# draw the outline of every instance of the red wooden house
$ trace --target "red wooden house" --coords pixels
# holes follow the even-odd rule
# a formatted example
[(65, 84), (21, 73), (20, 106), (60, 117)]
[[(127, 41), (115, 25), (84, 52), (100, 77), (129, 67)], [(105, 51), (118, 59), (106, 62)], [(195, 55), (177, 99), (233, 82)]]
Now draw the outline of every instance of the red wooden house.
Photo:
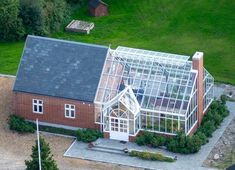
[(89, 12), (91, 16), (100, 17), (100, 16), (104, 16), (108, 15), (108, 5), (101, 0), (90, 0), (89, 3)]

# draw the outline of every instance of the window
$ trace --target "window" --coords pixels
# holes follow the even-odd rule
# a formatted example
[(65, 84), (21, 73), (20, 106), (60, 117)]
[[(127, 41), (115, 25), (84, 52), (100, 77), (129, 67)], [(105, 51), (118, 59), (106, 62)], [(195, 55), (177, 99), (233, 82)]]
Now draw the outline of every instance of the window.
[(43, 100), (33, 99), (33, 113), (38, 113), (42, 114), (43, 112)]
[(65, 117), (68, 118), (75, 118), (75, 105), (67, 104), (65, 104)]

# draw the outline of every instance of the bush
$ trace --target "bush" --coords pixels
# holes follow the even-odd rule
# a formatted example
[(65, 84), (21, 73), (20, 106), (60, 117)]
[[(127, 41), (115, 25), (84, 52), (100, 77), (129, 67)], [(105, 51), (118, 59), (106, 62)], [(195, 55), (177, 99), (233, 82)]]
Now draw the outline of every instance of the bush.
[(202, 145), (204, 141), (201, 140), (203, 139), (199, 138), (201, 137), (197, 135), (193, 135), (191, 138), (191, 143), (187, 143), (189, 144), (187, 145), (190, 151), (189, 153), (194, 153), (198, 152), (201, 148), (201, 144)]
[(157, 161), (155, 160), (169, 162), (174, 162), (174, 159), (169, 157), (167, 157), (163, 155), (160, 153), (155, 153), (144, 151), (143, 152), (141, 151), (132, 150), (129, 154), (131, 156), (140, 158), (144, 160), (150, 160)]
[(206, 144), (208, 141), (207, 136), (206, 138), (205, 134), (200, 131), (196, 131), (198, 132), (194, 135), (196, 135), (200, 138), (201, 142), (202, 145)]
[(80, 129), (76, 131), (76, 136), (78, 141), (86, 142), (86, 143), (94, 141), (99, 138), (104, 136), (103, 135), (101, 132), (100, 132), (96, 130), (91, 129), (81, 130)]
[(226, 104), (227, 98), (227, 96), (225, 95), (221, 95), (220, 98), (222, 104)]
[(150, 145), (151, 147), (152, 143), (152, 142), (154, 139), (155, 138), (153, 133), (146, 131), (144, 131), (143, 134), (142, 134), (136, 138), (136, 143), (139, 145)]
[(160, 140), (156, 137), (152, 139), (151, 143), (151, 147), (154, 147), (155, 148), (160, 146)]
[(203, 122), (203, 123), (199, 129), (199, 131), (200, 131), (205, 134), (206, 137), (212, 137), (212, 133), (214, 132), (216, 128), (215, 125), (214, 120), (209, 120), (205, 122)]
[(145, 145), (145, 136), (143, 135), (141, 135), (137, 137), (135, 141), (136, 144), (140, 146)]
[(151, 142), (151, 146), (154, 147), (164, 146), (166, 142), (166, 138), (162, 136), (157, 136), (153, 137), (153, 138)]
[(30, 122), (25, 121), (25, 119), (17, 115), (10, 115), (8, 122), (10, 129), (13, 130), (23, 133), (28, 132), (30, 133), (34, 133), (35, 129), (35, 124)]

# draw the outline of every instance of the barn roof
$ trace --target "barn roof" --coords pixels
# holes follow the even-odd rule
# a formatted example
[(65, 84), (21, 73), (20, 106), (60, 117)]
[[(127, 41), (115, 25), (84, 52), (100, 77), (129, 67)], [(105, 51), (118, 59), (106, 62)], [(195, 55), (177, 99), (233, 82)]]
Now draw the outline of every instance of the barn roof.
[(89, 7), (97, 8), (96, 7), (100, 4), (104, 4), (102, 5), (108, 6), (106, 3), (101, 0), (90, 0), (89, 3)]
[(38, 94), (84, 101), (93, 102), (95, 97), (102, 70), (106, 57), (108, 47), (96, 45), (74, 42), (34, 36), (28, 36), (26, 42), (17, 75), (15, 84), (13, 90), (18, 91)]

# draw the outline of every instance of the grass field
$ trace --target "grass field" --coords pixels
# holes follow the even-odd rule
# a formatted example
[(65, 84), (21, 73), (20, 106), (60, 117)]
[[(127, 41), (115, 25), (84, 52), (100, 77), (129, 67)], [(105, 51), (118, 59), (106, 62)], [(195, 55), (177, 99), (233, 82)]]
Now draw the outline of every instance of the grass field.
[[(141, 48), (172, 53), (184, 54), (192, 56), (195, 51), (203, 51), (205, 54), (204, 62), (206, 68), (210, 71), (217, 81), (235, 84), (235, 0), (199, 0), (195, 1), (181, 0), (128, 0), (105, 0), (109, 4), (110, 16), (99, 18), (93, 18), (88, 16), (86, 7), (80, 8), (74, 7), (72, 14), (74, 19), (81, 19), (95, 22), (95, 28), (90, 35), (81, 35), (69, 33), (65, 33), (63, 29), (51, 36), (53, 37), (71, 40), (107, 45), (111, 44), (111, 47), (114, 48), (119, 45)], [(15, 74), (17, 66), (23, 46), (23, 41), (16, 43), (7, 43), (0, 44), (0, 73)]]

